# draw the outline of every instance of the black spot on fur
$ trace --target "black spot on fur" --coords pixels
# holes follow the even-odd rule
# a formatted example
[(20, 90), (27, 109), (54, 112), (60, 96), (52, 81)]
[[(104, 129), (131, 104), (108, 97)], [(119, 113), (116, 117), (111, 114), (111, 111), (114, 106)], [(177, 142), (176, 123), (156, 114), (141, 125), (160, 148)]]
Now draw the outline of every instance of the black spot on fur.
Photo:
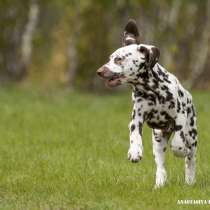
[(193, 129), (189, 131), (189, 135), (194, 139), (196, 138), (197, 134), (196, 128), (195, 130), (193, 127)]
[(187, 104), (190, 104), (191, 102), (191, 101), (188, 97), (187, 99)]
[(177, 100), (177, 112), (180, 113), (181, 107), (181, 105), (178, 99)]
[(192, 109), (193, 115), (194, 117), (196, 115), (195, 110), (193, 104), (191, 108)]
[(196, 147), (197, 146), (197, 142), (196, 140), (193, 144), (192, 142), (192, 146)]
[(154, 113), (153, 112), (149, 112), (147, 116), (147, 120), (149, 120), (153, 119), (154, 115)]
[(139, 78), (140, 78), (144, 80), (145, 82), (149, 80), (149, 76), (147, 71), (143, 71), (145, 72), (140, 72), (136, 75), (138, 79)]
[(187, 114), (188, 116), (191, 112), (191, 108), (189, 107), (187, 107)]
[(166, 122), (161, 121), (157, 123), (158, 122), (154, 122), (148, 121), (147, 123), (150, 128), (157, 129), (165, 129), (163, 130), (167, 129), (168, 125), (168, 123)]
[(170, 83), (172, 82), (167, 78), (169, 77), (167, 73), (165, 72), (158, 66), (158, 71), (157, 71), (160, 77), (158, 78), (162, 77), (165, 82)]
[(157, 76), (159, 75), (154, 71), (152, 71), (152, 74), (156, 81), (161, 83), (165, 82), (159, 77), (161, 76)]
[(166, 101), (169, 101), (173, 99), (173, 94), (169, 91), (167, 89), (166, 94), (167, 94), (166, 97)]
[(154, 140), (160, 143), (161, 141), (161, 139), (157, 139), (159, 138), (156, 139)]
[(131, 131), (132, 133), (135, 129), (135, 125), (133, 123), (131, 126)]
[(166, 120), (171, 120), (172, 118), (166, 111), (162, 111), (161, 110), (160, 115), (165, 117)]
[(141, 110), (142, 109), (138, 108), (138, 116), (139, 116), (143, 115), (141, 114)]
[(163, 76), (164, 77), (165, 76), (165, 72), (163, 72), (161, 68), (158, 66), (158, 71), (157, 71), (159, 75), (159, 76)]
[(185, 96), (184, 95), (184, 94), (180, 89), (178, 91), (178, 95), (181, 97)]
[(185, 136), (183, 131), (181, 131), (180, 136), (183, 142), (185, 142)]
[(144, 121), (147, 120), (148, 114), (146, 111), (143, 113), (143, 117)]
[(164, 81), (168, 82), (166, 83), (172, 83), (170, 82), (172, 81), (168, 80), (167, 76), (165, 79), (164, 77)]
[(163, 150), (164, 153), (166, 151), (166, 147), (164, 147)]
[(190, 120), (190, 126), (194, 126), (194, 117), (191, 117)]
[(143, 123), (139, 122), (139, 134), (142, 135), (142, 124)]
[(137, 101), (138, 103), (142, 101), (142, 98), (138, 98)]
[(159, 100), (160, 105), (161, 104), (165, 104), (165, 97), (161, 96), (159, 96), (158, 98)]
[(157, 114), (159, 112), (157, 110), (153, 109), (154, 113)]
[(182, 129), (182, 125), (175, 125), (174, 130), (174, 131), (178, 131)]
[(135, 109), (133, 110), (132, 119), (134, 119), (136, 115), (136, 110)]
[(135, 97), (141, 97), (137, 100), (139, 100), (139, 102), (143, 99), (145, 99), (152, 102), (155, 106), (156, 102), (156, 98), (158, 98), (153, 94), (149, 94), (145, 92), (141, 91), (135, 91), (134, 94)]
[(164, 84), (161, 88), (161, 90), (168, 90), (168, 87), (165, 85)]
[(153, 79), (153, 83), (152, 88), (155, 89), (159, 88), (159, 84), (158, 81)]
[(168, 108), (171, 109), (173, 109), (175, 106), (175, 102), (174, 101), (170, 101), (170, 104)]
[(144, 93), (140, 91), (136, 90), (135, 92), (134, 90), (134, 97), (137, 97), (135, 98), (139, 97), (143, 97), (144, 95)]

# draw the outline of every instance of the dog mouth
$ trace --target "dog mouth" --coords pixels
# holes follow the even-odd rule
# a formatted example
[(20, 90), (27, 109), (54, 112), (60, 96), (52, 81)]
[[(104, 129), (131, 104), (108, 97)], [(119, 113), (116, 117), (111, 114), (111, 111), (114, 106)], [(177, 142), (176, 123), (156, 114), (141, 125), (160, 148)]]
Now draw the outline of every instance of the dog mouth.
[(110, 87), (114, 87), (118, 86), (122, 84), (122, 79), (126, 77), (125, 76), (121, 74), (117, 74), (115, 73), (114, 75), (108, 78), (104, 78), (105, 80), (105, 82), (106, 86)]
[(122, 79), (125, 78), (124, 74), (121, 72), (119, 73), (111, 71), (105, 64), (104, 66), (103, 66), (97, 70), (97, 72), (98, 76), (105, 80), (105, 85), (108, 87), (114, 87), (118, 86), (122, 84)]

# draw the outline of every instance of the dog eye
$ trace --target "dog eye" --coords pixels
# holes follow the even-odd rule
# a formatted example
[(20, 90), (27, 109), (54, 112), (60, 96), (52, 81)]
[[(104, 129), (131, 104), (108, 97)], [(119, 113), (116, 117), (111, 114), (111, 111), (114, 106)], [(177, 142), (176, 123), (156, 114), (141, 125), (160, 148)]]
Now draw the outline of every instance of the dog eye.
[(121, 61), (123, 59), (120, 57), (116, 57), (115, 60), (117, 61)]
[(115, 56), (114, 61), (116, 64), (121, 64), (121, 63), (123, 59), (120, 57), (116, 57)]

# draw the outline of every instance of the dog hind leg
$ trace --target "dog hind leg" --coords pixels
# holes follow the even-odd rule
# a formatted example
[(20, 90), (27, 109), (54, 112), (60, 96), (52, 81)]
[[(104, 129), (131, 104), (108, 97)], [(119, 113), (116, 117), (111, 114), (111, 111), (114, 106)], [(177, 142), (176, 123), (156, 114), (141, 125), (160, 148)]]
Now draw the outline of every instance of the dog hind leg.
[(187, 125), (187, 136), (186, 134), (188, 148), (190, 149), (190, 153), (185, 159), (185, 182), (190, 185), (194, 184), (195, 182), (196, 161), (197, 140), (197, 132), (196, 119), (195, 112), (193, 104), (192, 106), (188, 108)]

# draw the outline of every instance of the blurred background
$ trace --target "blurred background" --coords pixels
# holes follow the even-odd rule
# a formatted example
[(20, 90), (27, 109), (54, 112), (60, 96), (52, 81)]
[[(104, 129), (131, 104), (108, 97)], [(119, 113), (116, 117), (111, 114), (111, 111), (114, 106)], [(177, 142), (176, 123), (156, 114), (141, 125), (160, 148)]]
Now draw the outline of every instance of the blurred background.
[(95, 73), (98, 67), (106, 62), (110, 53), (121, 46), (121, 38), (123, 29), (129, 18), (134, 18), (137, 22), (141, 35), (141, 42), (155, 45), (160, 48), (161, 56), (160, 63), (170, 71), (174, 73), (188, 88), (201, 89), (210, 89), (210, 83), (210, 0), (157, 0), (52, 0), (0, 0), (0, 84), (15, 85), (36, 85), (46, 87), (56, 86), (85, 89), (91, 91), (104, 89), (104, 84), (97, 77)]
[[(177, 200), (186, 198), (199, 199), (209, 198), (210, 190), (210, 169), (209, 165), (210, 155), (209, 131), (210, 103), (210, 0), (26, 0), (0, 0), (0, 161), (0, 209), (8, 210), (23, 209), (31, 210), (38, 209), (75, 209), (79, 210), (98, 209), (177, 209)], [(167, 151), (167, 164), (169, 175), (169, 181), (165, 189), (157, 191), (153, 190), (155, 170), (155, 165), (152, 154), (151, 130), (144, 126), (144, 158), (140, 165), (132, 165), (127, 159), (127, 151), (129, 146), (128, 135), (128, 124), (132, 107), (130, 90), (125, 86), (115, 90), (110, 90), (105, 87), (104, 83), (96, 74), (96, 70), (108, 60), (110, 54), (121, 46), (123, 30), (127, 22), (131, 18), (135, 19), (139, 28), (142, 43), (156, 45), (160, 50), (160, 64), (179, 78), (184, 86), (192, 90), (198, 116), (199, 149), (197, 155), (197, 183), (193, 188), (184, 186), (183, 165), (183, 160), (176, 159), (171, 153)]]

